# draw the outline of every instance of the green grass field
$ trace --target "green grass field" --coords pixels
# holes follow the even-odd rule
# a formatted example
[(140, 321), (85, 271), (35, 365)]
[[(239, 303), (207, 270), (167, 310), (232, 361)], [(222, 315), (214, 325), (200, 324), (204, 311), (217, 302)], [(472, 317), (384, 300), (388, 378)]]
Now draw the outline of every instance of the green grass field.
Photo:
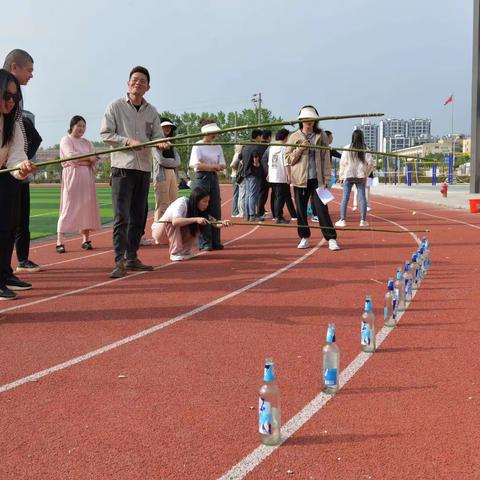
[[(34, 239), (57, 234), (56, 230), (59, 213), (60, 193), (60, 185), (56, 186), (39, 186), (31, 185), (31, 205), (30, 224), (31, 238)], [(111, 198), (111, 188), (107, 186), (97, 186), (97, 192), (100, 210), (101, 220), (102, 224), (112, 222), (113, 218)], [(149, 195), (149, 209), (152, 210), (155, 202), (153, 189), (151, 187)], [(183, 195), (188, 194), (189, 190), (179, 191), (179, 195)]]

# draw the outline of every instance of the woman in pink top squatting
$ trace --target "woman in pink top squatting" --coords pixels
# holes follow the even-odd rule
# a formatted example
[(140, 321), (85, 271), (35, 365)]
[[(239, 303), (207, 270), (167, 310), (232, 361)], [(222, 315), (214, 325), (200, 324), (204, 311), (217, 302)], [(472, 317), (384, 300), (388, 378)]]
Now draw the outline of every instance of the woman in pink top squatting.
[(91, 231), (100, 229), (100, 215), (95, 183), (95, 167), (97, 158), (94, 153), (95, 149), (92, 143), (83, 137), (86, 129), (86, 123), (83, 117), (76, 115), (71, 120), (70, 124), (69, 135), (62, 138), (60, 145), (60, 158), (66, 158), (92, 152), (92, 156), (84, 159), (62, 162), (63, 170), (62, 175), (60, 213), (57, 228), (57, 241), (56, 252), (65, 253), (64, 240), (64, 233), (79, 231), (82, 235), (82, 249), (89, 250), (93, 249), (89, 236)]
[[(200, 225), (207, 225), (212, 221), (216, 220), (207, 214), (210, 198), (207, 191), (200, 187), (193, 189), (189, 198), (185, 197), (181, 197), (174, 201), (167, 209), (158, 222), (154, 222), (152, 226), (152, 236), (156, 244), (169, 244), (169, 253), (171, 261), (179, 261), (191, 259), (194, 255), (191, 250), (200, 233)], [(230, 226), (231, 221), (222, 221), (222, 223), (213, 226), (219, 228)]]

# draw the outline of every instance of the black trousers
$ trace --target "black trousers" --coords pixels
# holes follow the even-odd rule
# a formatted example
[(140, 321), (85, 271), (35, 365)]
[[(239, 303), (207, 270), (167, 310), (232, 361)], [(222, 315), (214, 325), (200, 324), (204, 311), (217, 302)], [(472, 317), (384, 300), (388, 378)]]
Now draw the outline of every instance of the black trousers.
[(20, 215), (20, 208), (21, 182), (17, 180), (9, 173), (0, 174), (0, 287), (5, 287), (5, 282), (12, 274), (11, 261), (15, 240), (15, 234), (18, 227)]
[[(307, 211), (309, 199), (311, 199), (312, 203), (315, 207), (316, 213), (319, 219), (319, 225), (326, 227), (334, 227), (328, 211), (328, 206), (323, 204), (316, 193), (316, 189), (318, 188), (318, 183), (317, 179), (310, 179), (307, 183), (307, 187), (305, 188), (294, 187), (294, 192), (297, 215), (297, 225), (308, 225), (308, 220)], [(337, 237), (336, 232), (334, 228), (321, 228), (323, 236), (325, 240), (336, 239)], [(309, 227), (298, 227), (298, 234), (300, 238), (309, 238), (311, 234)]]
[(137, 258), (137, 252), (144, 227), (145, 207), (147, 201), (150, 181), (150, 172), (130, 169), (121, 169), (112, 167), (112, 202), (114, 214), (113, 235), (113, 244), (115, 252), (115, 261), (118, 262), (126, 257), (129, 261)]
[[(270, 183), (265, 180), (267, 179), (262, 178), (259, 195), (257, 207), (257, 212), (258, 216), (262, 216), (265, 215), (265, 205), (267, 201), (269, 192)], [(272, 201), (271, 203), (271, 209), (272, 207)], [(272, 216), (273, 214), (273, 208), (272, 210)]]
[(19, 262), (26, 261), (29, 257), (30, 235), (29, 225), (30, 215), (30, 186), (29, 182), (20, 182), (19, 223), (15, 236), (15, 248), (17, 257)]
[(291, 217), (296, 217), (296, 212), (291, 196), (290, 185), (286, 183), (271, 183), (272, 189), (273, 205), (272, 212), (274, 218), (283, 218), (283, 211), (285, 204), (288, 210)]
[[(196, 172), (192, 184), (192, 188), (201, 187), (209, 193), (210, 197), (208, 212), (211, 216), (218, 220), (221, 220), (221, 203), (220, 190), (217, 173), (215, 172)], [(210, 225), (200, 226), (199, 248), (210, 247), (215, 247), (221, 243), (220, 234), (220, 229)]]

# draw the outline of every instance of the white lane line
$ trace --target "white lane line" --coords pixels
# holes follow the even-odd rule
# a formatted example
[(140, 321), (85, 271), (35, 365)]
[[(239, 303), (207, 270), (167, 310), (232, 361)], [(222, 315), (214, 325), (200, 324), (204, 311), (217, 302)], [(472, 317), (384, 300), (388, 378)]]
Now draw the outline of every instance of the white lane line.
[[(52, 210), (42, 213), (34, 215), (31, 215), (30, 218), (35, 218), (50, 215), (53, 213), (57, 213), (59, 212), (58, 208), (57, 210)], [(111, 202), (107, 203), (99, 204), (99, 207), (107, 206), (111, 205)]]
[[(147, 271), (140, 271), (129, 274), (125, 277), (113, 279), (77, 289), (65, 292), (52, 296), (14, 306), (0, 310), (0, 313), (4, 313), (17, 310), (31, 306), (51, 301), (68, 296), (82, 293), (86, 291), (112, 284), (113, 283), (142, 275), (148, 273)], [(259, 228), (258, 226), (244, 234), (224, 243), (228, 245), (242, 239), (255, 231)], [(153, 268), (155, 271), (160, 270), (168, 266), (177, 264), (179, 262), (170, 262)], [(198, 256), (206, 254), (208, 252), (200, 252), (194, 255)]]
[[(217, 480), (241, 480), (250, 472), (258, 466), (296, 432), (317, 413), (334, 397), (321, 392), (284, 425), (281, 430), (281, 443), (276, 446), (270, 446), (260, 445)], [(339, 377), (339, 389), (342, 389), (348, 382), (360, 369), (373, 354), (362, 352), (355, 357), (355, 358), (342, 372)], [(384, 326), (376, 336), (377, 349), (394, 329)], [(395, 225), (404, 230), (409, 230), (395, 222), (376, 215), (370, 215), (386, 221)], [(408, 232), (419, 246), (420, 241), (414, 233)], [(400, 321), (407, 308), (399, 314), (398, 321)], [(412, 301), (418, 290), (413, 290)]]
[[(268, 281), (289, 270), (302, 262), (315, 253), (325, 241), (322, 239), (315, 247), (305, 254), (289, 264), (241, 288), (220, 297), (210, 302), (178, 316), (115, 342), (62, 363), (27, 376), (10, 383), (0, 386), (0, 394), (11, 390), (32, 381), (37, 381), (42, 378), (56, 372), (70, 367), (144, 337), (204, 311), (239, 295)], [(105, 284), (112, 283), (112, 281), (103, 283)]]
[[(416, 214), (429, 216), (435, 218), (446, 220), (457, 223), (469, 226), (476, 229), (480, 229), (480, 226), (471, 224), (467, 222), (455, 219), (448, 217), (442, 216), (426, 213), (422, 211), (416, 211)], [(374, 200), (373, 199), (373, 203), (375, 203), (397, 209), (411, 212), (413, 210), (404, 207), (400, 207), (393, 205), (387, 204)], [(409, 201), (413, 201), (415, 200), (411, 200)]]

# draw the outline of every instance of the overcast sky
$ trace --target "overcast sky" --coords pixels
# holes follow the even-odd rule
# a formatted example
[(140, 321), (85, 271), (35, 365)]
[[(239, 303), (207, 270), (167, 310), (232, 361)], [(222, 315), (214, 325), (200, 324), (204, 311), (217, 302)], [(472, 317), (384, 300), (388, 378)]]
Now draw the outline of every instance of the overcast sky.
[[(1, 57), (14, 48), (26, 49), (35, 59), (34, 77), (24, 89), (25, 107), (36, 114), (37, 127), (44, 139), (43, 147), (58, 143), (74, 114), (82, 114), (87, 120), (87, 138), (97, 140), (102, 115), (107, 104), (125, 93), (129, 69), (138, 64), (146, 66), (151, 72), (151, 88), (146, 97), (159, 111), (168, 110), (175, 112), (230, 111), (252, 108), (251, 94), (261, 91), (265, 107), (286, 119), (294, 119), (303, 104), (314, 104), (322, 115), (380, 112), (395, 118), (427, 117), (432, 119), (432, 133), (447, 134), (451, 129), (451, 106), (444, 107), (443, 102), (451, 93), (455, 94), (455, 132), (470, 132), (473, 0), (467, 0), (301, 0), (170, 0), (85, 0), (81, 2), (66, 0), (17, 0), (3, 9), (0, 35)], [(323, 125), (334, 131), (337, 145), (348, 143), (354, 122), (347, 120)]]

